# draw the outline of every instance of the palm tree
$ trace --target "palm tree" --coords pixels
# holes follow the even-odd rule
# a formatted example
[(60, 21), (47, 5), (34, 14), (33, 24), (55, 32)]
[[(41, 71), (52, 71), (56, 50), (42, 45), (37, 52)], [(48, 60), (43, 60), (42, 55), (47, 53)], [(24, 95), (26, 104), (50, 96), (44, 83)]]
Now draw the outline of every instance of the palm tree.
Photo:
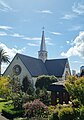
[(1, 75), (1, 66), (2, 62), (7, 63), (9, 62), (9, 56), (5, 54), (8, 53), (4, 51), (3, 48), (0, 48), (0, 77)]

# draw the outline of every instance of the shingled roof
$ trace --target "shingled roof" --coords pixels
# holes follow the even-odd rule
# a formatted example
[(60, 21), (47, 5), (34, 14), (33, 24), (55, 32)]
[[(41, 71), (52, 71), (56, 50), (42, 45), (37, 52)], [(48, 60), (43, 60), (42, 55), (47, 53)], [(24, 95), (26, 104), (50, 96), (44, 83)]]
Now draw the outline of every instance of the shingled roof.
[(64, 58), (66, 59), (60, 59), (46, 60), (46, 61), (44, 64), (42, 60), (28, 56), (20, 54), (17, 54), (18, 56), (21, 60), (32, 76), (47, 75), (55, 75), (57, 77), (61, 77), (63, 75), (66, 63), (68, 60), (69, 59)]
[(62, 76), (64, 72), (65, 66), (68, 60), (67, 58), (63, 59), (56, 59), (50, 60), (46, 60), (45, 64), (47, 71), (49, 75), (55, 75), (57, 77), (61, 77)]
[(20, 54), (17, 54), (18, 56), (21, 60), (30, 73), (31, 75), (35, 77), (36, 76), (44, 75), (48, 75), (46, 68), (43, 62), (42, 61), (42, 60), (28, 56)]

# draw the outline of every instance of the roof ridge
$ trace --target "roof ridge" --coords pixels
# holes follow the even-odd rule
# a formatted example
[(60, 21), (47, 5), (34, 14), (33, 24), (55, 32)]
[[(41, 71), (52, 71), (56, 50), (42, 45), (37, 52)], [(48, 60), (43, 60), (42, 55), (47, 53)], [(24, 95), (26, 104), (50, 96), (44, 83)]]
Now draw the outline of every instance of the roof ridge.
[(15, 54), (17, 55), (27, 57), (35, 59), (39, 59), (31, 56), (30, 56), (19, 53)]
[(68, 60), (68, 58), (54, 58), (56, 59), (52, 58), (54, 59), (48, 59), (45, 61), (56, 60)]

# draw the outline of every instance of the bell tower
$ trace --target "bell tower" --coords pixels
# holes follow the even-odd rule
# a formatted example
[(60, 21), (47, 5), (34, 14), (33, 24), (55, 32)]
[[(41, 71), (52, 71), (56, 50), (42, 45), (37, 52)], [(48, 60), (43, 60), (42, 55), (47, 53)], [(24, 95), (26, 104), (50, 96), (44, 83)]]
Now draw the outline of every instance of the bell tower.
[(38, 51), (38, 58), (41, 59), (45, 64), (45, 62), (47, 59), (47, 54), (48, 52), (46, 50), (45, 38), (44, 31), (44, 26), (42, 32), (42, 37), (41, 42), (40, 51)]

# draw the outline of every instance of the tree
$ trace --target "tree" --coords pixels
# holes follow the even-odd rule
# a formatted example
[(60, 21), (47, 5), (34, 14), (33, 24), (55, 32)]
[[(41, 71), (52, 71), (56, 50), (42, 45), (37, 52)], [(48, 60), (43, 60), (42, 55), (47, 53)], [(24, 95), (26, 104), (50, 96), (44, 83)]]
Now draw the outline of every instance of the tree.
[(9, 85), (10, 91), (9, 95), (11, 100), (13, 101), (14, 108), (18, 109), (22, 109), (23, 99), (23, 93), (21, 89), (21, 84), (19, 79), (17, 78), (19, 77), (14, 76), (13, 75), (10, 79)]
[(6, 98), (7, 99), (10, 91), (9, 84), (9, 77), (3, 76), (2, 75), (0, 82), (0, 96)]
[(50, 95), (51, 96), (49, 91), (48, 91), (44, 88), (41, 89), (37, 88), (35, 92), (36, 92), (36, 98), (40, 99), (40, 102), (41, 100), (44, 104), (49, 105), (51, 97), (50, 99)]
[(57, 82), (57, 80), (55, 76), (41, 75), (43, 76), (39, 76), (36, 81), (36, 85), (35, 83), (36, 88), (38, 88), (42, 89), (43, 88), (48, 89), (49, 85), (52, 83)]
[(7, 63), (9, 62), (9, 58), (5, 51), (1, 48), (0, 49), (0, 77), (1, 75), (1, 66), (2, 62)]
[(65, 85), (66, 88), (70, 94), (70, 95), (72, 99), (73, 101), (73, 99), (77, 99), (81, 102), (80, 103), (84, 105), (84, 77), (76, 78), (78, 77), (72, 76), (67, 79), (69, 80), (66, 80)]
[(30, 95), (32, 95), (34, 93), (34, 89), (32, 84), (26, 75), (23, 79), (22, 84), (22, 91), (29, 94)]
[(27, 90), (30, 84), (30, 81), (29, 81), (27, 76), (26, 75), (23, 79), (22, 84), (22, 88), (23, 92), (27, 92)]

